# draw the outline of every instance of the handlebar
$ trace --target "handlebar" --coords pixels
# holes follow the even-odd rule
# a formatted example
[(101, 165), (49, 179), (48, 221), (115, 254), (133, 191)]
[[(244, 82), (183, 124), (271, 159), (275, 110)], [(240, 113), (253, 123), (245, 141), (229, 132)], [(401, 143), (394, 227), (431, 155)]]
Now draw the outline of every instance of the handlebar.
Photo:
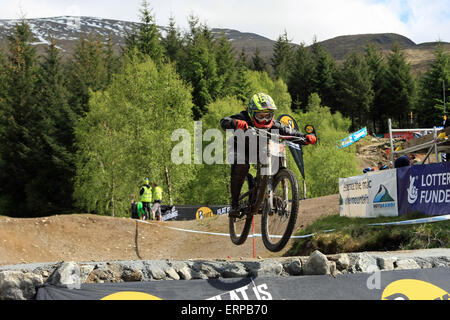
[(252, 127), (250, 127), (249, 130), (253, 130), (254, 131), (258, 134), (261, 135), (262, 133), (266, 135), (274, 136), (279, 138), (282, 140), (287, 140), (295, 142), (301, 142), (305, 143), (307, 141), (305, 137), (287, 136), (285, 136), (277, 134), (272, 133), (265, 130), (260, 129)]

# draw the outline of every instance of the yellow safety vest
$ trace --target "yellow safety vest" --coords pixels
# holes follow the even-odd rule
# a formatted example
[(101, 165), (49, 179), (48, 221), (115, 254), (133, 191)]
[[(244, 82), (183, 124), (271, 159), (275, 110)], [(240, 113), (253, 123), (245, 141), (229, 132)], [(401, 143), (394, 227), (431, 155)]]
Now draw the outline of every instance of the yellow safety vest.
[(152, 188), (145, 185), (143, 186), (144, 190), (144, 194), (143, 192), (141, 199), (141, 202), (152, 202)]
[(163, 191), (161, 187), (160, 186), (156, 186), (153, 190), (153, 200), (155, 201), (160, 200), (161, 202), (162, 198), (162, 195)]

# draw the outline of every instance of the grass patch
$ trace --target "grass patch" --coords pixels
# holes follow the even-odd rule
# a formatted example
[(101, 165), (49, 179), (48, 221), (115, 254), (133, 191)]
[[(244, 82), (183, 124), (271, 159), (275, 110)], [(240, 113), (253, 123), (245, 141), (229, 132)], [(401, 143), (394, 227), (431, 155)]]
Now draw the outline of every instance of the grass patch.
[[(325, 217), (316, 221), (295, 235), (304, 235), (316, 233), (313, 237), (302, 239), (297, 239), (293, 245), (286, 254), (288, 256), (301, 256), (310, 255), (313, 251), (318, 250), (325, 254), (330, 254), (348, 252), (379, 251), (387, 251), (417, 249), (438, 248), (446, 248), (450, 247), (450, 221), (446, 221), (412, 225), (390, 226), (368, 226), (366, 224), (402, 221), (430, 217), (419, 213), (415, 213), (400, 217), (381, 217), (372, 219), (341, 217), (337, 214)], [(327, 233), (322, 231), (335, 229), (335, 231)]]

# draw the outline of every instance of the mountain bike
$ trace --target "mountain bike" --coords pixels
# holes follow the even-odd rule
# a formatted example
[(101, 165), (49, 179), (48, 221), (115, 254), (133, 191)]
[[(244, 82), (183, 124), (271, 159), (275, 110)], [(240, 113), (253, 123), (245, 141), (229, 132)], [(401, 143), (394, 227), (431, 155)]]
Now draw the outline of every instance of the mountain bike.
[[(307, 145), (305, 137), (283, 136), (271, 133), (265, 130), (250, 128), (256, 135), (272, 139), (267, 139), (267, 161), (262, 162), (258, 160), (256, 167), (256, 174), (254, 178), (249, 172), (243, 185), (239, 199), (239, 217), (229, 217), (229, 228), (231, 241), (237, 245), (242, 245), (247, 239), (254, 215), (261, 214), (261, 232), (264, 245), (270, 251), (277, 252), (283, 249), (291, 237), (296, 223), (299, 207), (299, 185), (297, 177), (291, 170), (287, 169), (286, 146), (294, 147), (300, 145)], [(279, 161), (277, 171), (271, 170), (275, 161)], [(308, 133), (314, 132), (313, 126), (308, 126)]]

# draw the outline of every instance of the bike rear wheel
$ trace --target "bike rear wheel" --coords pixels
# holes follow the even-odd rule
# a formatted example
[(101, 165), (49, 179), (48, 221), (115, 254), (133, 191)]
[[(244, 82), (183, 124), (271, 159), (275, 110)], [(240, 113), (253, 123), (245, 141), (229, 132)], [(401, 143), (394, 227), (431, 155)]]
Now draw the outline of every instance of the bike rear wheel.
[(265, 201), (262, 218), (262, 237), (265, 247), (272, 252), (277, 252), (283, 249), (289, 240), (293, 232), (297, 218), (299, 207), (299, 187), (298, 180), (294, 173), (287, 169), (281, 169), (274, 178), (273, 185), (273, 208), (269, 212), (268, 205), (268, 200)]
[[(241, 213), (241, 216), (236, 218), (232, 217), (229, 217), (229, 231), (231, 240), (233, 244), (238, 245), (242, 245), (246, 240), (248, 236), (251, 227), (253, 215), (249, 214)], [(242, 187), (239, 206), (244, 210), (249, 209), (252, 203), (250, 192), (253, 185), (253, 177), (250, 175), (248, 175)]]

